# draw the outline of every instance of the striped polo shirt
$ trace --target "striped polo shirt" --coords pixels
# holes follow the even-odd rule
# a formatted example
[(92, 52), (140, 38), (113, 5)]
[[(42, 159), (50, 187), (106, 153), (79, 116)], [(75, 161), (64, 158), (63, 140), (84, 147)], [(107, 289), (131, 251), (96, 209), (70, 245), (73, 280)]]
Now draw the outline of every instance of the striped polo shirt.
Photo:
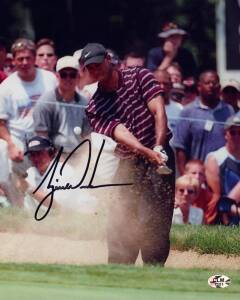
[[(93, 97), (90, 101), (86, 111), (94, 131), (109, 136), (113, 139), (113, 133), (116, 126), (121, 123), (146, 147), (153, 148), (155, 144), (155, 122), (154, 117), (148, 108), (147, 104), (156, 96), (160, 93), (161, 89), (157, 81), (148, 69), (137, 67), (119, 70), (119, 86), (117, 90), (112, 92), (106, 92), (99, 86)], [(125, 146), (118, 144), (116, 150), (119, 155), (125, 158), (132, 156), (133, 153)]]

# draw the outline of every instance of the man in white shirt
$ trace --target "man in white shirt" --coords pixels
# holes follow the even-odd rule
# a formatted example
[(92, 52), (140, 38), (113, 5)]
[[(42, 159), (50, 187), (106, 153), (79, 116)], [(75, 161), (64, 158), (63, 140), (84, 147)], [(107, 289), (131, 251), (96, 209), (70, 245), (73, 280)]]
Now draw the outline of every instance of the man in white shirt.
[[(7, 78), (0, 86), (0, 152), (7, 147), (9, 159), (10, 159), (10, 170), (6, 171), (5, 182), (1, 182), (0, 184), (8, 185), (9, 181), (8, 175), (14, 170), (18, 173), (24, 174), (26, 169), (23, 156), (26, 137), (33, 135), (33, 127), (32, 108), (39, 97), (46, 91), (55, 87), (57, 83), (56, 76), (52, 73), (35, 67), (35, 58), (36, 54), (35, 45), (32, 41), (25, 39), (18, 39), (11, 47), (14, 63), (16, 67), (16, 71)], [(17, 197), (12, 197), (13, 204), (17, 204), (19, 206), (23, 205), (16, 200)]]

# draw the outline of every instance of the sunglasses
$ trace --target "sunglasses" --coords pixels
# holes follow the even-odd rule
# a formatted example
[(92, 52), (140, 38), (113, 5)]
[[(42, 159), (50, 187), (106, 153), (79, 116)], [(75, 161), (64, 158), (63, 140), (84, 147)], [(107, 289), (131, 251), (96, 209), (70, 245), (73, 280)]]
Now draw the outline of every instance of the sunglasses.
[(63, 79), (69, 78), (72, 79), (76, 79), (78, 74), (77, 72), (59, 72), (60, 78)]
[(182, 194), (184, 194), (185, 191), (187, 191), (187, 193), (191, 195), (194, 194), (195, 194), (195, 190), (185, 188), (184, 190), (184, 188), (181, 188), (177, 190)]
[(14, 54), (17, 50), (18, 51), (22, 50), (27, 49), (31, 51), (35, 51), (35, 44), (30, 40), (24, 39), (22, 40), (18, 40), (12, 45), (11, 50)]
[(36, 56), (41, 57), (47, 56), (48, 57), (52, 57), (55, 55), (52, 53), (45, 53), (43, 54), (41, 53)]
[(232, 129), (230, 130), (229, 131), (230, 135), (232, 136), (236, 136), (236, 135), (240, 136), (240, 130), (236, 130)]

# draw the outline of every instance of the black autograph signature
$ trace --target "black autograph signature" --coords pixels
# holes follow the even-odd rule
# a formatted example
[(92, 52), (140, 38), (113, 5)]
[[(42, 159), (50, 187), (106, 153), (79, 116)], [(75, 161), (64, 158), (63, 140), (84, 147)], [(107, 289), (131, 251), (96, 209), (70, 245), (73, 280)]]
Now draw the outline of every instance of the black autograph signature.
[[(33, 194), (37, 192), (46, 180), (49, 175), (50, 177), (48, 182), (47, 189), (50, 189), (50, 192), (42, 199), (37, 208), (34, 216), (37, 221), (43, 220), (49, 213), (53, 203), (54, 197), (54, 193), (58, 190), (63, 190), (86, 189), (93, 189), (113, 186), (117, 186), (132, 185), (132, 183), (121, 183), (109, 184), (93, 185), (93, 181), (102, 152), (105, 144), (105, 140), (103, 140), (102, 144), (97, 157), (93, 170), (89, 183), (86, 185), (82, 185), (88, 173), (91, 160), (92, 153), (92, 149), (91, 142), (88, 138), (79, 144), (67, 157), (60, 168), (59, 174), (61, 177), (65, 166), (67, 162), (75, 152), (78, 149), (84, 144), (87, 143), (88, 145), (88, 153), (89, 153), (85, 171), (83, 175), (77, 185), (73, 185), (69, 182), (63, 186), (59, 186), (52, 184), (52, 181), (54, 176), (63, 151), (63, 147), (61, 147), (50, 167), (48, 171), (38, 186), (33, 192)], [(46, 211), (42, 216), (38, 216), (40, 208), (48, 198), (50, 197), (49, 205)]]

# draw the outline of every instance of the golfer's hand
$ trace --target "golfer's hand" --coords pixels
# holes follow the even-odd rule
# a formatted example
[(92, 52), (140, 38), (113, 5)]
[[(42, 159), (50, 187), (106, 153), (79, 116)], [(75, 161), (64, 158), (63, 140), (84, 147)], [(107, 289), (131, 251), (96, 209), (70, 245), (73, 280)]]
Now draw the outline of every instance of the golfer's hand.
[(158, 165), (162, 165), (165, 164), (165, 160), (161, 155), (161, 154), (146, 147), (145, 146), (142, 152), (143, 156), (144, 156), (151, 162)]

